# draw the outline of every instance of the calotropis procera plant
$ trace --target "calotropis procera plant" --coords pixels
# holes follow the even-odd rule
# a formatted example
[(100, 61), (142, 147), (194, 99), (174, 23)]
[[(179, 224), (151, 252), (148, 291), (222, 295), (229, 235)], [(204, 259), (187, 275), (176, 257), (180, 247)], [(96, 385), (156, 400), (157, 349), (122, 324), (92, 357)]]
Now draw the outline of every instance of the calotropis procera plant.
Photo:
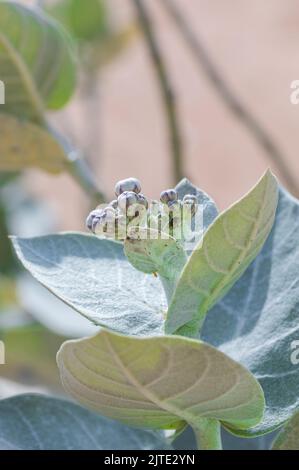
[[(156, 212), (152, 215), (152, 205), (141, 195), (139, 182), (131, 179), (120, 183), (116, 189), (117, 199), (108, 208), (98, 209), (88, 217), (87, 224), (98, 236), (76, 233), (66, 233), (30, 239), (15, 238), (13, 242), (17, 253), (26, 268), (45, 286), (62, 300), (101, 328), (94, 337), (65, 342), (58, 353), (58, 363), (64, 388), (81, 404), (106, 416), (135, 427), (174, 431), (176, 435), (189, 425), (194, 429), (200, 449), (221, 449), (220, 426), (241, 437), (254, 437), (268, 433), (284, 425), (299, 407), (299, 373), (291, 357), (292, 347), (299, 334), (298, 308), (299, 302), (299, 203), (283, 189), (279, 189), (275, 177), (268, 170), (253, 189), (219, 216), (212, 200), (185, 179), (173, 191), (163, 192)], [(174, 200), (181, 214), (186, 206), (191, 207), (192, 226), (197, 213), (201, 212), (202, 232), (192, 250), (183, 237), (175, 238), (178, 222), (171, 207)], [(166, 237), (161, 213), (168, 213), (170, 236)], [(124, 221), (128, 228), (126, 236), (118, 236), (118, 220)], [(133, 203), (139, 202), (140, 210), (128, 213)], [(113, 237), (109, 225), (112, 219), (116, 228)]]

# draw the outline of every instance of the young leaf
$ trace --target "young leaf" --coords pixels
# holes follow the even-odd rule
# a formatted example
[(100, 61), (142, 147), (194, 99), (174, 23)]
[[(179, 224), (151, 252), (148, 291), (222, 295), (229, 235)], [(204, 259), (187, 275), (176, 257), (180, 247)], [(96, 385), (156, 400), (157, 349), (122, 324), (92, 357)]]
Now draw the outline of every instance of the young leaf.
[(104, 330), (92, 338), (67, 342), (63, 344), (57, 356), (62, 382), (66, 390), (81, 403), (107, 416), (131, 425), (161, 429), (179, 429), (184, 423), (188, 423), (195, 429), (200, 427), (201, 419), (219, 420), (228, 423), (233, 427), (247, 429), (260, 421), (263, 414), (264, 400), (261, 388), (251, 373), (222, 353), (209, 345), (198, 341), (180, 337), (168, 336), (145, 338), (137, 338), (120, 335)]
[(218, 210), (215, 203), (210, 196), (203, 191), (194, 186), (187, 178), (183, 178), (178, 184), (175, 188), (178, 194), (179, 199), (183, 200), (184, 196), (189, 195), (194, 195), (197, 197), (197, 201), (199, 205), (202, 209), (203, 219), (203, 234), (211, 224), (214, 221), (218, 214)]
[(275, 216), (278, 196), (277, 181), (269, 170), (251, 191), (238, 202), (218, 217), (209, 228), (190, 258), (183, 270), (169, 308), (165, 327), (166, 333), (181, 333), (185, 335), (196, 336), (201, 327), (207, 311), (228, 291), (253, 260), (261, 249), (271, 230)]
[(43, 121), (43, 112), (44, 108), (54, 109), (62, 107), (69, 99), (74, 90), (76, 70), (75, 66), (74, 51), (69, 38), (62, 29), (39, 10), (31, 9), (14, 2), (0, 1), (0, 61), (1, 79), (5, 85), (5, 104), (1, 107), (5, 113), (14, 114), (38, 122)]
[(158, 433), (130, 428), (101, 417), (68, 401), (39, 395), (28, 395), (17, 396), (0, 401), (0, 450), (136, 450), (169, 449), (165, 439)]
[(50, 173), (56, 174), (67, 169), (68, 162), (67, 157), (63, 149), (51, 134), (41, 127), (31, 122), (22, 120), (10, 115), (0, 114), (0, 171), (16, 171), (33, 166), (38, 167)]
[(299, 303), (299, 202), (281, 189), (275, 224), (271, 233), (260, 254), (224, 299), (215, 306), (207, 316), (202, 333), (202, 338), (222, 350), (227, 354), (247, 367), (260, 382), (263, 388), (267, 405), (264, 419), (260, 425), (247, 432), (239, 431), (238, 435), (253, 436), (266, 433), (284, 424), (299, 406), (299, 375), (296, 363), (298, 356), (299, 323), (298, 319)]
[(275, 440), (272, 446), (272, 450), (299, 450), (299, 411), (297, 411), (286, 424), (283, 430), (279, 434)]
[(151, 275), (146, 275), (138, 271), (129, 264), (123, 252), (123, 245), (112, 241), (100, 239), (94, 236), (74, 233), (68, 233), (27, 239), (14, 238), (13, 242), (17, 254), (24, 265), (36, 279), (58, 297), (97, 325), (104, 326), (117, 331), (137, 335), (153, 335), (162, 332), (164, 316), (167, 306), (162, 287), (158, 279)]
[(124, 251), (130, 263), (138, 270), (145, 273), (155, 273), (159, 274), (161, 280), (165, 290), (168, 300), (172, 296), (174, 288), (187, 259), (186, 254), (180, 243), (171, 237), (162, 239), (158, 231), (148, 229), (140, 232), (143, 237), (145, 236), (148, 238), (131, 238), (124, 241)]
[[(186, 252), (183, 248), (184, 244), (181, 240), (177, 243), (173, 238), (163, 239), (159, 239), (159, 237), (154, 235), (154, 230), (148, 233), (148, 240), (130, 239), (126, 240), (124, 244), (125, 253), (131, 264), (139, 270), (146, 273), (158, 273), (163, 284), (168, 300), (172, 297), (173, 291), (182, 270), (187, 260), (187, 256)], [(202, 212), (202, 226), (200, 227), (201, 233), (196, 235), (200, 237), (217, 216), (218, 212), (214, 201), (205, 193), (197, 188), (189, 181), (185, 178), (175, 188), (178, 194), (179, 199), (183, 200), (185, 195), (195, 195)]]

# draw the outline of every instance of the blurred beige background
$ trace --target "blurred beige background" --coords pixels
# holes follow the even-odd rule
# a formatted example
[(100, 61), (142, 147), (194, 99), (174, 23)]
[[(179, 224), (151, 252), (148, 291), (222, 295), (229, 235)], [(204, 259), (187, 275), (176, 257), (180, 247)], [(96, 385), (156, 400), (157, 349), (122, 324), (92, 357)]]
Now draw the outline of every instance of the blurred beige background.
[[(193, 29), (199, 34), (219, 69), (249, 110), (253, 112), (273, 136), (285, 155), (294, 175), (299, 178), (299, 107), (290, 103), (290, 83), (299, 77), (299, 2), (295, 0), (263, 0), (176, 0)], [(171, 162), (168, 147), (166, 123), (156, 79), (141, 33), (134, 38), (124, 52), (99, 73), (97, 88), (97, 98), (88, 109), (83, 111), (78, 99), (74, 99), (68, 108), (54, 118), (58, 127), (76, 137), (83, 149), (89, 147), (89, 157), (98, 178), (108, 195), (112, 195), (113, 186), (118, 179), (134, 175), (141, 179), (144, 192), (149, 196), (157, 197), (161, 190), (171, 185)], [(176, 93), (185, 143), (185, 174), (196, 184), (211, 194), (222, 210), (250, 188), (269, 165), (277, 172), (269, 159), (244, 128), (229, 111), (196, 65), (176, 29), (157, 0), (147, 0)], [(88, 209), (85, 197), (68, 176), (51, 177), (36, 171), (30, 171), (26, 176), (27, 184), (35, 194), (48, 201), (58, 215), (59, 229), (83, 229), (83, 222)], [(130, 0), (107, 0), (115, 24), (130, 25), (135, 17)]]

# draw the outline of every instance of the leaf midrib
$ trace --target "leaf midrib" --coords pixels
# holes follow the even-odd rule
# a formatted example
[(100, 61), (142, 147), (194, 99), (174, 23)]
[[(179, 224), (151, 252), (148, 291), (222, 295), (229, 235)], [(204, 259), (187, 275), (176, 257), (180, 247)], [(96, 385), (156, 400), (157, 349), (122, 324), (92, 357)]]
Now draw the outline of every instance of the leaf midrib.
[(194, 419), (194, 416), (168, 403), (164, 400), (160, 400), (155, 394), (150, 391), (140, 383), (137, 379), (130, 371), (121, 360), (118, 354), (116, 353), (114, 348), (109, 339), (109, 337), (106, 333), (102, 333), (105, 339), (108, 348), (113, 358), (124, 374), (128, 379), (136, 388), (139, 392), (149, 400), (160, 408), (182, 419), (190, 425), (193, 426), (198, 426), (198, 419)]
[[(221, 280), (209, 294), (199, 309), (199, 317), (197, 320), (196, 324), (200, 326), (203, 319), (203, 315), (207, 312), (213, 303), (215, 299), (219, 293), (227, 283), (227, 281), (238, 266), (246, 257), (249, 251), (252, 244), (256, 238), (257, 233), (260, 225), (261, 219), (262, 214), (264, 209), (270, 180), (268, 176), (263, 194), (262, 199), (262, 203), (259, 210), (258, 215), (253, 224), (253, 227), (248, 237), (248, 240), (244, 248), (241, 252), (232, 266), (227, 273), (223, 276)], [(183, 327), (185, 323), (176, 329)], [(188, 262), (184, 269), (184, 273), (187, 266)], [(213, 224), (213, 225), (217, 222), (217, 218)], [(172, 308), (171, 304), (169, 311)]]

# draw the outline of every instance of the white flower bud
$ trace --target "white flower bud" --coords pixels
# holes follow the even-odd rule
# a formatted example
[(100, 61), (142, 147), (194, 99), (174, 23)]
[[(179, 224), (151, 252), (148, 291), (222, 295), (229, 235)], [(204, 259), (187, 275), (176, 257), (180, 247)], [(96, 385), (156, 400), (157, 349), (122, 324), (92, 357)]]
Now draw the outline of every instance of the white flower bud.
[(117, 183), (115, 187), (115, 193), (117, 197), (124, 193), (125, 192), (130, 191), (128, 192), (133, 192), (137, 194), (141, 192), (141, 185), (138, 179), (134, 178), (127, 178), (129, 179), (122, 180)]

